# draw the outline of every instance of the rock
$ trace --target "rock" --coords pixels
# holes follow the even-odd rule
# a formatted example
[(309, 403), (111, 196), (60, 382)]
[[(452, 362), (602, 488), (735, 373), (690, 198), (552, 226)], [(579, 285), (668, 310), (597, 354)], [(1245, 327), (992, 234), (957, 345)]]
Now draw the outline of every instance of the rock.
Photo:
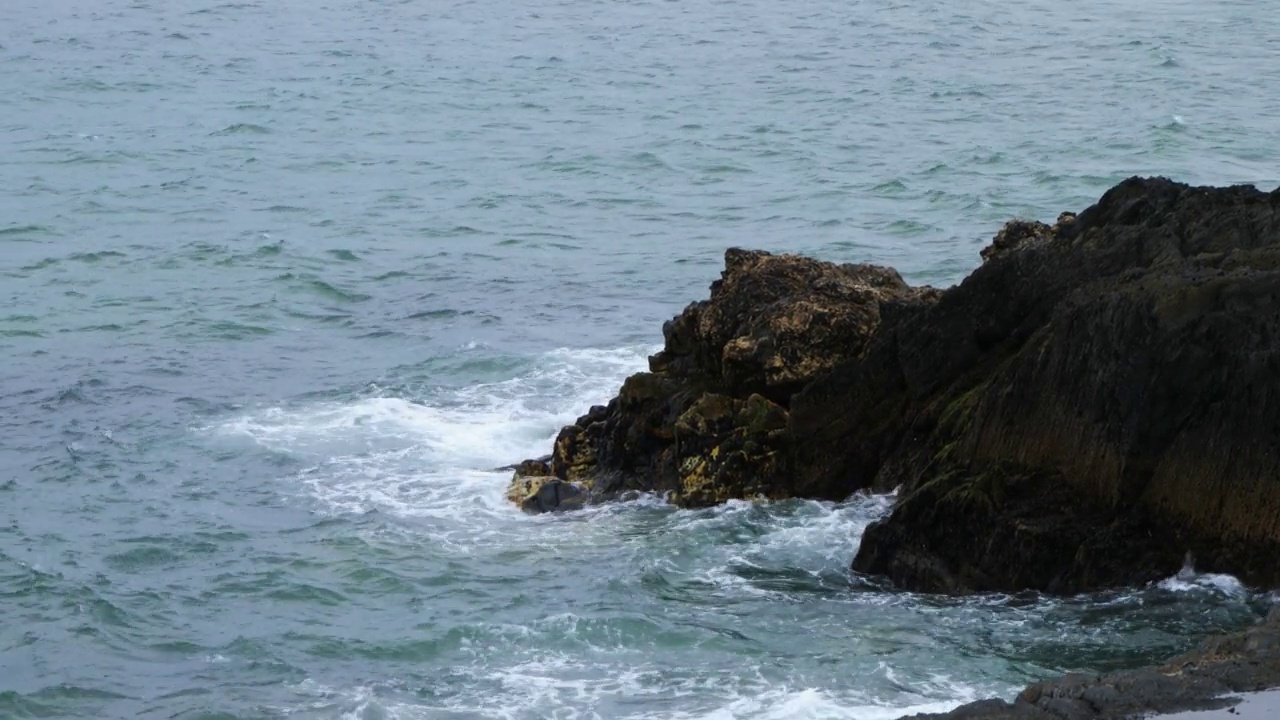
[(1266, 620), (1243, 632), (1209, 638), (1192, 651), (1176, 657), (1159, 666), (1095, 675), (1069, 675), (1059, 679), (1035, 683), (1024, 689), (1012, 703), (996, 700), (986, 700), (968, 704), (947, 713), (914, 715), (902, 720), (1126, 720), (1155, 714), (1229, 707), (1240, 701), (1230, 693), (1251, 692), (1280, 687), (1280, 615), (1274, 610)]
[[(860, 572), (887, 575), (903, 588), (947, 592), (1033, 588), (1062, 593), (1145, 582), (1174, 574), (1191, 551), (1200, 570), (1233, 573), (1252, 585), (1280, 584), (1280, 356), (1280, 192), (1263, 193), (1251, 188), (1192, 188), (1165, 180), (1131, 179), (1108, 192), (1098, 204), (1026, 245), (994, 254), (962, 284), (896, 325), (894, 346), (877, 343), (854, 372), (813, 383), (792, 404), (792, 431), (824, 447), (853, 437), (857, 450), (823, 472), (845, 472), (858, 485), (904, 488), (893, 515), (867, 529), (853, 567)], [(849, 396), (866, 398), (849, 408)]]
[(521, 509), (527, 512), (541, 513), (581, 508), (588, 499), (587, 492), (582, 486), (552, 478), (548, 478), (546, 482), (538, 483), (535, 490), (520, 503)]
[(545, 458), (540, 460), (527, 460), (515, 466), (515, 475), (507, 490), (507, 498), (527, 512), (538, 513), (579, 508), (590, 498), (584, 486), (562, 480), (551, 473), (551, 466)]
[[(836, 265), (796, 256), (732, 249), (726, 252), (724, 273), (712, 286), (710, 299), (692, 304), (664, 326), (665, 348), (650, 359), (650, 371), (631, 376), (608, 406), (598, 406), (559, 433), (550, 462), (550, 476), (579, 484), (593, 500), (616, 497), (631, 490), (663, 493), (680, 506), (704, 506), (734, 498), (789, 497), (798, 494), (788, 475), (787, 408), (793, 394), (818, 376), (855, 357), (875, 334), (885, 304), (928, 301), (936, 291), (910, 288), (894, 270), (866, 265)], [(544, 472), (538, 467), (529, 472), (517, 469), (515, 484)], [(832, 488), (832, 499), (847, 494), (844, 488)]]
[(675, 421), (675, 462), (679, 479), (678, 497), (684, 505), (710, 505), (736, 498), (789, 496), (788, 479), (785, 473), (785, 431), (787, 411), (757, 393), (743, 400), (708, 393), (701, 397)]
[(1036, 221), (1014, 220), (1007, 223), (997, 234), (990, 245), (981, 251), (980, 255), (985, 262), (999, 255), (1023, 248), (1033, 243), (1048, 241), (1060, 236), (1077, 219), (1075, 214), (1067, 212), (1060, 215), (1056, 224), (1052, 226)]
[(852, 567), (859, 572), (886, 576), (903, 588), (939, 592), (1033, 589), (1061, 593), (1145, 582), (1174, 574), (1192, 552), (1201, 571), (1233, 573), (1251, 585), (1280, 585), (1280, 191), (1267, 194), (1250, 187), (1193, 188), (1160, 178), (1124, 181), (1079, 215), (1063, 214), (1054, 225), (1017, 221), (1003, 227), (970, 277), (948, 291), (910, 287), (891, 269), (732, 249), (708, 300), (694, 303), (663, 327), (665, 347), (604, 406), (597, 406), (559, 434), (550, 463), (517, 477), (548, 475), (579, 487), (592, 502), (634, 491), (665, 493), (677, 504), (694, 507), (747, 496), (841, 499), (858, 490), (902, 488), (893, 513), (867, 529)]
[(538, 468), (528, 460), (517, 465), (514, 477), (508, 486), (506, 494), (507, 499), (517, 505), (521, 505), (526, 499), (536, 493), (543, 484), (555, 478), (550, 475), (549, 468), (543, 472), (537, 472)]

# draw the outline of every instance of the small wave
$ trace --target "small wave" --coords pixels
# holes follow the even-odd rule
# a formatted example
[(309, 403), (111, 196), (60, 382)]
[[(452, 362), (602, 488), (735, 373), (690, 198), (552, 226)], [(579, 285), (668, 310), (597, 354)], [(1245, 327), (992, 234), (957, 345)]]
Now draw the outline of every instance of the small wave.
[(210, 136), (220, 136), (244, 134), (256, 135), (267, 134), (271, 132), (268, 128), (259, 125), (244, 123), (238, 123), (226, 127), (220, 130), (210, 133)]
[(345, 290), (321, 280), (310, 280), (307, 284), (308, 288), (324, 296), (339, 300), (346, 302), (362, 302), (372, 298), (368, 294)]
[(904, 237), (913, 237), (927, 234), (936, 230), (934, 227), (928, 224), (912, 220), (900, 219), (885, 225), (885, 231), (892, 235)]
[(107, 259), (122, 258), (127, 256), (124, 253), (116, 251), (98, 251), (100, 252), (77, 253), (73, 253), (66, 258), (70, 260), (88, 263), (96, 263)]
[(634, 563), (647, 569), (640, 582), (660, 589), (661, 594), (679, 598), (683, 602), (712, 605), (762, 598), (787, 602), (806, 602), (820, 596), (845, 601), (852, 586), (848, 568), (866, 526), (889, 511), (894, 497), (885, 495), (858, 495), (842, 503), (805, 500), (774, 502), (731, 501), (721, 506), (698, 510), (669, 510), (660, 528), (650, 529), (636, 545)]
[(445, 319), (452, 318), (467, 314), (475, 314), (471, 311), (461, 311), (449, 308), (440, 309), (417, 312), (406, 315), (404, 319), (409, 320), (436, 319)]
[(65, 683), (51, 685), (29, 694), (24, 695), (13, 692), (0, 692), (0, 711), (7, 708), (23, 711), (15, 713), (14, 717), (49, 717), (61, 714), (62, 704), (71, 701), (97, 701), (131, 699), (130, 696), (102, 689)]
[(38, 225), (26, 225), (20, 226), (13, 225), (6, 227), (0, 227), (0, 240), (14, 242), (38, 242), (35, 237), (53, 235), (52, 229), (46, 226)]
[(231, 340), (239, 340), (273, 334), (270, 328), (254, 325), (243, 324), (230, 321), (222, 321), (211, 324), (208, 329), (208, 336)]
[(20, 270), (28, 272), (30, 271), (39, 270), (59, 265), (61, 261), (56, 258), (46, 258), (36, 262), (22, 267)]
[(105, 564), (115, 570), (128, 573), (139, 572), (146, 572), (159, 567), (165, 567), (176, 565), (180, 560), (179, 556), (165, 547), (151, 546), (134, 548), (120, 553), (108, 554), (104, 559)]
[(350, 250), (344, 249), (331, 249), (325, 252), (329, 255), (337, 260), (349, 262), (359, 261), (361, 259), (357, 254)]
[(282, 281), (286, 281), (298, 289), (317, 294), (323, 297), (344, 302), (357, 303), (369, 300), (373, 296), (363, 293), (346, 290), (337, 286), (308, 274), (298, 275), (291, 273), (284, 273), (275, 279)]
[(1162, 589), (1173, 592), (1198, 592), (1209, 591), (1231, 597), (1246, 597), (1250, 591), (1236, 578), (1230, 575), (1209, 573), (1197, 576), (1189, 580), (1181, 579), (1175, 576), (1159, 582), (1157, 586)]
[(343, 605), (347, 600), (342, 594), (332, 590), (312, 584), (304, 583), (286, 583), (281, 586), (276, 587), (265, 593), (265, 597), (278, 601), (337, 606)]
[(1251, 593), (1246, 586), (1233, 576), (1227, 574), (1209, 573), (1200, 573), (1195, 570), (1193, 559), (1189, 554), (1183, 568), (1175, 575), (1158, 582), (1154, 586), (1162, 590), (1178, 593), (1202, 593), (1207, 592), (1231, 598), (1246, 598)]

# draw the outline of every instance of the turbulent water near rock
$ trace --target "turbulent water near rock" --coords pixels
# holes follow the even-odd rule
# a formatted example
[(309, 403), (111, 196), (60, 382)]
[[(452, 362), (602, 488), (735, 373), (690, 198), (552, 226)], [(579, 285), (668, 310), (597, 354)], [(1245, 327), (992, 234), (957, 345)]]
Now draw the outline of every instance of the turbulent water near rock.
[(1205, 633), (1247, 624), (1273, 601), (1226, 578), (1192, 576), (1103, 596), (938, 598), (896, 593), (846, 571), (862, 530), (892, 499), (872, 497), (676, 511), (654, 498), (562, 516), (526, 517), (504, 502), (501, 465), (545, 452), (558, 426), (611, 395), (660, 340), (660, 323), (706, 291), (729, 244), (896, 265), (913, 281), (948, 285), (977, 263), (977, 252), (1004, 219), (1079, 209), (1127, 174), (1166, 174), (1192, 183), (1279, 182), (1280, 19), (1263, 0), (1210, 4), (1170, 0), (1129, 10), (1109, 3), (685, 2), (542, 0), (499, 6), (467, 2), (7, 1), (0, 11), (0, 484), (0, 718), (892, 718), (909, 709), (942, 709), (1061, 671), (1117, 668), (1171, 654)]

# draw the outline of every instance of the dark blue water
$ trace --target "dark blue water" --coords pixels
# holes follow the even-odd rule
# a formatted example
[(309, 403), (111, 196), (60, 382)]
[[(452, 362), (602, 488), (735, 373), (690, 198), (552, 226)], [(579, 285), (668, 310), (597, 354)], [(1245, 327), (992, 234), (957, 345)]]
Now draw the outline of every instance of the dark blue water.
[(1085, 598), (932, 598), (895, 593), (846, 571), (862, 529), (892, 498), (676, 511), (653, 499), (561, 517), (525, 517), (505, 503), (500, 465), (546, 452), (558, 426), (611, 395), (661, 339), (660, 323), (705, 293), (730, 245), (896, 265), (913, 281), (946, 286), (977, 264), (977, 252), (1005, 219), (1078, 210), (1128, 174), (1162, 174), (1193, 182), (1280, 184), (1280, 21), (1266, 2), (1165, 0), (1133, 10), (1102, 3), (607, 2), (544, 0), (501, 6), (468, 2), (9, 0), (0, 7), (0, 604), (0, 718), (893, 718), (908, 709), (941, 709), (1064, 670), (1114, 668), (1164, 656), (1205, 633), (1247, 623), (1272, 601), (1219, 576)]

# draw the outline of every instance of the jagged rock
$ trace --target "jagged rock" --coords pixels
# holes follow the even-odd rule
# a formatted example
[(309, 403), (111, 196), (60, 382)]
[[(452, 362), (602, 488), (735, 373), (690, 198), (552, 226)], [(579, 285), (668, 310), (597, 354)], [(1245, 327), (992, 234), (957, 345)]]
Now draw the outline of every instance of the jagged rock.
[(959, 285), (945, 291), (908, 287), (892, 269), (828, 263), (792, 256), (732, 249), (708, 300), (692, 304), (664, 327), (665, 347), (604, 406), (596, 407), (559, 434), (549, 466), (551, 477), (578, 484), (592, 502), (632, 490), (666, 493), (679, 505), (703, 505), (741, 496), (843, 498), (857, 490), (902, 488), (895, 511), (866, 531), (853, 567), (915, 590), (951, 592), (1032, 589), (1064, 592), (1144, 582), (1176, 573), (1188, 551), (1203, 571), (1233, 573), (1252, 585), (1280, 585), (1280, 191), (1266, 194), (1251, 187), (1194, 188), (1161, 179), (1123, 181), (1077, 217), (1066, 213), (1054, 224), (1010, 222), (983, 253), (984, 263)]
[[(835, 265), (797, 256), (729, 249), (721, 279), (713, 283), (710, 300), (694, 303), (664, 326), (665, 348), (650, 359), (650, 371), (629, 377), (609, 406), (598, 406), (559, 433), (550, 462), (550, 475), (579, 484), (595, 500), (635, 490), (665, 493), (676, 504), (697, 507), (745, 497), (791, 497), (797, 492), (788, 478), (787, 407), (794, 392), (837, 365), (858, 356), (879, 325), (882, 308), (891, 303), (931, 301), (936, 291), (910, 288), (894, 270), (866, 265)], [(525, 482), (524, 475), (542, 473), (541, 467), (529, 473), (517, 469), (515, 484)]]
[(1052, 226), (1037, 221), (1015, 220), (1008, 222), (997, 234), (990, 245), (979, 252), (984, 262), (990, 260), (998, 255), (1022, 248), (1039, 241), (1048, 241), (1060, 236), (1076, 219), (1076, 214), (1065, 212), (1060, 215), (1056, 224)]
[(721, 279), (712, 284), (710, 300), (693, 304), (664, 327), (665, 347), (649, 361), (653, 372), (680, 378), (705, 379), (732, 396), (742, 397), (755, 392), (785, 407), (791, 395), (818, 375), (858, 355), (879, 326), (881, 303), (906, 298), (930, 296), (932, 289), (911, 289), (893, 269), (867, 265), (836, 265), (794, 255), (779, 255), (733, 248), (727, 251)]

